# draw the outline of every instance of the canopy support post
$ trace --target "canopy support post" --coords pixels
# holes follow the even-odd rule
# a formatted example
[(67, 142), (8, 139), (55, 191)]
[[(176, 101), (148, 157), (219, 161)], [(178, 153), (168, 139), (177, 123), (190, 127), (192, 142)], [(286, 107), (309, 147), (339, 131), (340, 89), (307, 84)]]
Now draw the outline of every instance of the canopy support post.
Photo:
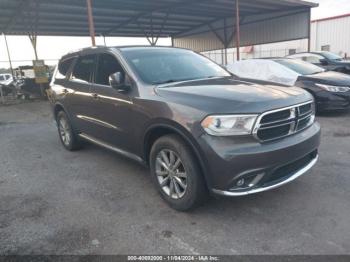
[(28, 36), (30, 40), (34, 51), (35, 59), (36, 60), (38, 60), (37, 47), (37, 36), (34, 32), (34, 34), (29, 34)]
[(224, 44), (225, 42), (224, 47), (224, 58), (223, 62), (226, 67), (228, 61), (226, 60), (228, 60), (227, 55), (227, 50), (229, 43), (227, 35), (227, 30), (226, 25), (227, 27), (226, 22), (226, 18), (224, 18)]
[(14, 79), (14, 73), (13, 69), (12, 62), (10, 54), (8, 45), (7, 38), (5, 34), (3, 34), (5, 42), (7, 53), (9, 63), (12, 76)]
[(240, 59), (240, 17), (239, 4), (239, 0), (236, 0), (236, 23), (235, 27), (236, 31), (236, 44), (237, 60), (238, 62)]
[(89, 31), (92, 43), (92, 46), (96, 46), (95, 35), (95, 30), (93, 16), (92, 11), (92, 7), (91, 0), (86, 0), (87, 6), (88, 15)]
[(308, 23), (309, 23), (308, 26), (308, 52), (311, 52), (311, 10), (310, 8), (309, 13), (308, 18), (309, 16)]

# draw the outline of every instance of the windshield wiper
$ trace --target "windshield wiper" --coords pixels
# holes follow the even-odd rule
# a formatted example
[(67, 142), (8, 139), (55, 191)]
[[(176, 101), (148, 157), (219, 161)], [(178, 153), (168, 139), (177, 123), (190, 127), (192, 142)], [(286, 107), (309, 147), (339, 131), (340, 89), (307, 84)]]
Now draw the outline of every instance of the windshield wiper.
[(172, 83), (186, 81), (196, 80), (196, 78), (190, 78), (186, 79), (170, 79), (165, 81), (159, 82), (153, 82), (153, 84), (161, 85), (162, 84)]
[(186, 81), (201, 80), (205, 79), (209, 79), (218, 77), (220, 76), (208, 76), (206, 77), (195, 78), (179, 79), (170, 79), (165, 81), (159, 82), (154, 82), (152, 83), (158, 85), (165, 84), (179, 82)]

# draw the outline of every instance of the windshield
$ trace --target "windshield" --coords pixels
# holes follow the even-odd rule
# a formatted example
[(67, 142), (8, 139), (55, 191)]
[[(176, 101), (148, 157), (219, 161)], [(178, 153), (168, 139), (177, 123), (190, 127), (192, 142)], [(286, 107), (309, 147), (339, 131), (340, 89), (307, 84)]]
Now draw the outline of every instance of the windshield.
[(130, 65), (144, 82), (150, 84), (161, 84), (181, 81), (190, 80), (202, 79), (216, 77), (227, 77), (231, 75), (228, 72), (210, 60), (192, 51), (172, 48), (123, 48), (121, 50), (124, 56)]
[(302, 75), (310, 75), (326, 71), (322, 68), (306, 62), (300, 60), (294, 59), (277, 59), (273, 61), (285, 66), (290, 69)]
[(322, 55), (328, 59), (330, 60), (334, 60), (341, 61), (342, 59), (343, 58), (333, 53), (329, 52), (322, 52)]

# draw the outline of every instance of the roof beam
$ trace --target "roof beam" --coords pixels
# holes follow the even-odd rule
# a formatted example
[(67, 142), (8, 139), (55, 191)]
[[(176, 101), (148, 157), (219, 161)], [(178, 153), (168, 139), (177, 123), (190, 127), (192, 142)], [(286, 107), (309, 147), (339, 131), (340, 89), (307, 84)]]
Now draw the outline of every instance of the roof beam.
[(186, 0), (178, 2), (170, 5), (166, 5), (160, 8), (155, 9), (150, 11), (144, 12), (142, 12), (135, 16), (122, 23), (121, 23), (116, 26), (112, 28), (111, 28), (105, 32), (105, 35), (107, 35), (118, 29), (121, 27), (126, 25), (137, 20), (142, 17), (148, 15), (153, 12), (158, 11), (166, 10), (170, 10), (179, 6), (193, 4), (200, 1), (210, 1), (208, 0)]

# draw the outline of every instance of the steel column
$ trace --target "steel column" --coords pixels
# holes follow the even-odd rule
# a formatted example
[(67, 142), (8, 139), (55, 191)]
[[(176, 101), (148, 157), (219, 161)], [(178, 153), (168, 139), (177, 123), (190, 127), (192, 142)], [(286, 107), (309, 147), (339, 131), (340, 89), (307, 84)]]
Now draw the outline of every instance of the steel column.
[(92, 46), (96, 46), (95, 37), (95, 33), (94, 22), (93, 18), (92, 7), (91, 0), (86, 0), (87, 4), (88, 20), (89, 26), (89, 30), (92, 43)]
[(309, 16), (308, 23), (308, 52), (312, 51), (311, 50), (311, 10), (310, 8), (309, 13), (308, 18)]
[(5, 34), (3, 34), (5, 42), (7, 52), (8, 58), (9, 63), (12, 76), (14, 79), (14, 73), (12, 63), (10, 54), (8, 44), (7, 39)]
[(239, 0), (236, 0), (236, 23), (235, 27), (236, 31), (236, 44), (237, 60), (238, 62), (240, 59), (240, 17), (239, 4)]

